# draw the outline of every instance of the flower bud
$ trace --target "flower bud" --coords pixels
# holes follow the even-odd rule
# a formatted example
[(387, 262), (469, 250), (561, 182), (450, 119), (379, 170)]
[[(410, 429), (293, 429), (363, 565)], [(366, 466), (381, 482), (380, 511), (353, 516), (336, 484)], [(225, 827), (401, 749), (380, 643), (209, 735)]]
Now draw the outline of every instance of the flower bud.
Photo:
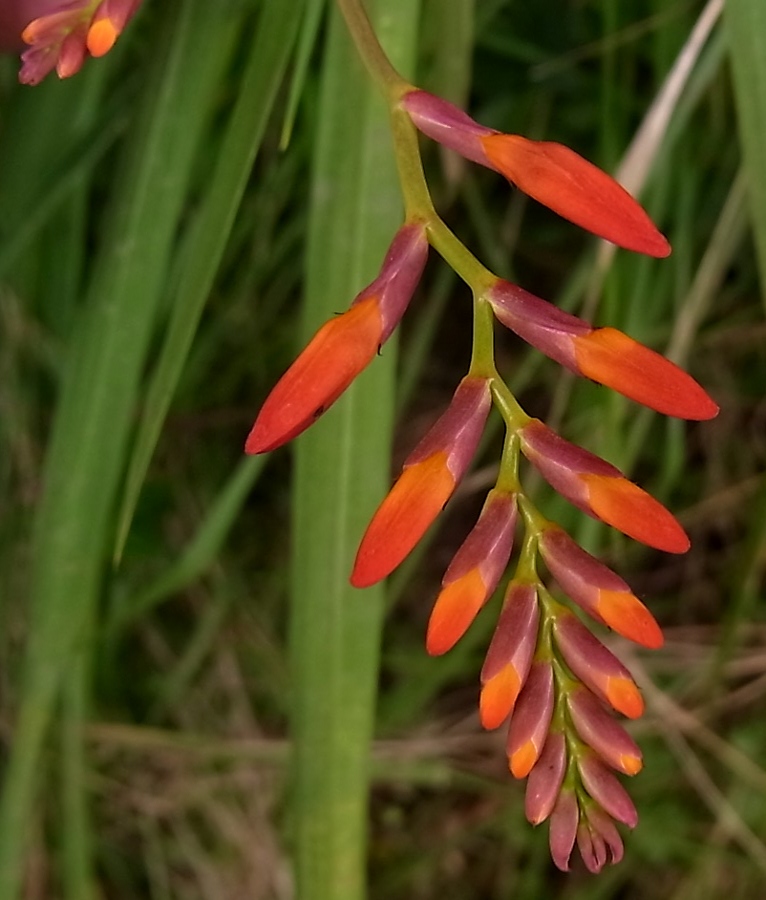
[(634, 804), (618, 779), (594, 753), (585, 751), (578, 759), (578, 767), (583, 784), (589, 795), (594, 800), (614, 819), (633, 829), (637, 823), (638, 817)]
[(594, 557), (586, 552), (559, 527), (552, 525), (544, 530), (539, 538), (538, 547), (545, 564), (564, 592), (587, 613), (625, 637), (653, 650), (663, 645), (663, 636), (658, 624), (643, 604), (633, 595), (625, 581)]
[(624, 849), (622, 840), (614, 824), (607, 814), (597, 804), (586, 801), (581, 806), (581, 817), (577, 833), (577, 841), (579, 850), (587, 869), (594, 874), (599, 873), (607, 861), (616, 864), (622, 859)]
[(537, 642), (539, 612), (535, 585), (512, 582), (507, 590), (502, 611), (487, 652), (481, 674), (480, 718), (484, 729), (498, 728), (512, 711), (528, 673)]
[(456, 106), (424, 91), (414, 90), (404, 95), (400, 102), (418, 129), (428, 136), (475, 162), (497, 171), (523, 192), (568, 220), (619, 246), (656, 257), (666, 257), (670, 252), (670, 246), (643, 209), (617, 181), (570, 149), (558, 143), (531, 140), (518, 135), (503, 134), (478, 124)]
[(525, 798), (525, 812), (527, 820), (536, 826), (550, 816), (556, 803), (565, 776), (567, 757), (565, 735), (558, 731), (551, 731), (546, 740), (541, 755), (528, 776)]
[(579, 736), (611, 766), (625, 774), (634, 775), (642, 768), (642, 757), (640, 749), (624, 729), (606, 710), (601, 703), (587, 688), (581, 686), (568, 693), (567, 704), (574, 724)]
[(360, 293), (347, 311), (324, 324), (269, 394), (246, 441), (245, 452), (252, 454), (273, 450), (300, 434), (333, 404), (354, 379), (368, 365), (399, 322), (416, 287), (426, 262), (428, 246), (424, 227), (419, 224), (407, 224), (400, 229), (390, 247), (378, 278)]
[(449, 650), (466, 631), (480, 609), (495, 590), (510, 557), (517, 514), (514, 495), (493, 489), (488, 496), (477, 523), (457, 552), (446, 572), (442, 582), (442, 590), (437, 599), (429, 621), (426, 643), (428, 654), (439, 655)]
[(498, 280), (486, 296), (500, 322), (530, 344), (574, 373), (611, 388), (631, 399), (664, 414), (692, 420), (710, 419), (718, 414), (718, 407), (705, 391), (692, 377), (666, 358), (612, 327), (594, 328), (586, 322), (506, 281)]
[(491, 405), (490, 387), (487, 379), (467, 375), (461, 382), (448, 408), (405, 461), (402, 474), (376, 512), (362, 539), (351, 576), (351, 583), (357, 587), (366, 587), (384, 578), (396, 568), (411, 551), (444, 506), (468, 468), (479, 442)]
[(553, 631), (558, 649), (572, 673), (597, 695), (615, 709), (630, 718), (638, 718), (643, 712), (644, 706), (642, 697), (628, 670), (621, 663), (572, 613), (562, 612), (554, 622)]
[(551, 856), (557, 868), (565, 872), (569, 871), (569, 861), (577, 834), (579, 818), (578, 802), (573, 791), (564, 789), (559, 796), (550, 819), (549, 834), (549, 840)]
[(554, 489), (576, 506), (588, 514), (618, 529), (627, 535), (650, 546), (667, 552), (684, 553), (690, 546), (688, 537), (672, 514), (647, 493), (624, 477), (618, 469), (595, 455), (563, 439), (537, 419), (533, 419), (519, 430), (522, 451)]
[(527, 776), (539, 758), (548, 734), (552, 718), (554, 699), (554, 683), (551, 662), (539, 660), (533, 663), (518, 699), (511, 721), (507, 745), (507, 751), (511, 773), (517, 778), (523, 778)]

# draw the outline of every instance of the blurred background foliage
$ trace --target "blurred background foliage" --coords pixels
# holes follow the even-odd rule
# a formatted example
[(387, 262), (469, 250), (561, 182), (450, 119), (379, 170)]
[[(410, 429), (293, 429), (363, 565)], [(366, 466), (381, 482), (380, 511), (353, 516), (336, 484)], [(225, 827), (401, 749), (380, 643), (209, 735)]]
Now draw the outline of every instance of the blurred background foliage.
[[(4, 780), (0, 816), (0, 899), (285, 898), (295, 896), (295, 857), (301, 897), (361, 897), (365, 868), (370, 898), (759, 898), (766, 879), (766, 636), (763, 594), (766, 529), (766, 361), (762, 277), (766, 270), (766, 8), (760, 0), (675, 0), (550, 0), (537, 4), (498, 0), (377, 1), (381, 39), (417, 83), (466, 106), (475, 118), (498, 129), (561, 141), (629, 182), (675, 247), (665, 262), (614, 253), (513, 191), (496, 176), (427, 145), (424, 152), (437, 207), (460, 237), (498, 274), (595, 321), (624, 329), (686, 366), (722, 405), (719, 419), (699, 425), (666, 421), (594, 385), (574, 381), (505, 332), (497, 335), (502, 370), (527, 410), (621, 467), (676, 512), (694, 539), (688, 555), (673, 559), (633, 545), (577, 513), (526, 476), (544, 510), (628, 579), (665, 627), (666, 646), (654, 654), (618, 647), (644, 688), (649, 711), (636, 725), (647, 767), (630, 785), (641, 819), (622, 863), (594, 879), (579, 865), (566, 877), (552, 869), (544, 831), (523, 820), (523, 791), (506, 770), (502, 735), (482, 733), (476, 713), (478, 674), (500, 601), (498, 596), (452, 653), (432, 660), (423, 652), (424, 627), (441, 576), (492, 484), (501, 428), (495, 420), (478, 463), (427, 542), (375, 598), (344, 588), (345, 640), (361, 648), (324, 680), (311, 585), (344, 577), (365, 520), (403, 456), (446, 403), (469, 361), (470, 305), (466, 289), (435, 257), (402, 329), (398, 355), (389, 348), (353, 406), (327, 415), (326, 436), (344, 422), (362, 435), (343, 459), (326, 439), (301, 438), (297, 485), (291, 488), (293, 450), (243, 460), (242, 443), (259, 405), (310, 329), (370, 281), (399, 216), (381, 105), (322, 0), (177, 0), (146, 3), (114, 51), (67, 82), (20, 88), (15, 58), (0, 59), (0, 733)], [(370, 806), (353, 778), (344, 789), (339, 747), (363, 761), (374, 714)], [(353, 488), (338, 507), (313, 488), (354, 471)], [(321, 543), (341, 512), (351, 524), (333, 560)], [(341, 861), (312, 876), (316, 851)], [(330, 835), (311, 830), (325, 809)]]

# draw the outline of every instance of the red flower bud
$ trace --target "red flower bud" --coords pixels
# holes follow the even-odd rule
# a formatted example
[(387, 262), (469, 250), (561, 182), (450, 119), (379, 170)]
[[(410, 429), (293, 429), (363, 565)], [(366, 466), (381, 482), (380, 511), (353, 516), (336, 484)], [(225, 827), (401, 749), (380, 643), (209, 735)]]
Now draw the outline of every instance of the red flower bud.
[(581, 738), (611, 766), (625, 774), (634, 775), (642, 768), (642, 757), (640, 749), (624, 729), (606, 710), (598, 699), (586, 688), (581, 686), (570, 692), (567, 698), (568, 707), (575, 727)]
[(685, 553), (690, 546), (688, 537), (671, 513), (638, 486), (626, 479), (618, 469), (591, 453), (563, 439), (538, 420), (534, 419), (519, 430), (522, 451), (554, 489), (576, 506), (588, 514), (618, 529), (627, 535), (652, 547), (674, 553)]
[(252, 454), (273, 450), (300, 434), (333, 404), (359, 373), (368, 365), (399, 322), (414, 292), (426, 262), (428, 246), (424, 228), (419, 224), (407, 224), (400, 229), (390, 247), (378, 278), (360, 293), (347, 311), (324, 324), (269, 394), (246, 441), (245, 451)]
[(506, 281), (498, 280), (486, 296), (500, 322), (530, 344), (576, 374), (612, 388), (627, 397), (664, 414), (695, 420), (710, 419), (718, 413), (718, 407), (700, 385), (684, 371), (661, 355), (613, 328), (594, 328), (584, 321)]
[(565, 146), (550, 142), (533, 141), (518, 135), (503, 134), (478, 124), (457, 107), (438, 97), (419, 90), (413, 90), (402, 98), (401, 105), (409, 114), (416, 127), (428, 136), (473, 161), (499, 172), (522, 191), (572, 222), (620, 246), (657, 257), (666, 257), (670, 252), (670, 247), (641, 206), (610, 176)]
[(540, 660), (533, 663), (518, 699), (511, 721), (507, 745), (507, 750), (511, 772), (517, 778), (527, 777), (540, 756), (548, 734), (552, 717), (554, 698), (554, 684), (552, 667), (550, 662)]
[(466, 631), (480, 609), (495, 590), (510, 557), (517, 514), (514, 496), (493, 489), (489, 494), (477, 523), (457, 552), (445, 574), (442, 583), (443, 588), (437, 599), (429, 621), (426, 643), (428, 654), (439, 655), (449, 650)]
[(484, 728), (491, 729), (499, 727), (512, 711), (529, 671), (536, 644), (539, 615), (535, 585), (512, 582), (507, 590), (502, 611), (487, 652), (481, 675), (480, 718)]
[(641, 694), (627, 669), (622, 664), (572, 613), (563, 612), (556, 617), (553, 628), (556, 642), (562, 656), (574, 675), (603, 700), (615, 709), (630, 718), (637, 718), (643, 713), (644, 705)]
[(491, 404), (489, 381), (468, 375), (461, 382), (448, 408), (405, 461), (402, 475), (379, 507), (366, 531), (359, 548), (350, 581), (355, 587), (366, 587), (384, 578), (399, 565), (414, 547), (446, 503), (467, 469), (476, 450)]
[(538, 546), (545, 564), (564, 592), (587, 613), (625, 637), (651, 649), (656, 649), (663, 645), (663, 636), (658, 624), (643, 604), (632, 594), (628, 585), (605, 565), (581, 548), (559, 526), (551, 526), (542, 532)]

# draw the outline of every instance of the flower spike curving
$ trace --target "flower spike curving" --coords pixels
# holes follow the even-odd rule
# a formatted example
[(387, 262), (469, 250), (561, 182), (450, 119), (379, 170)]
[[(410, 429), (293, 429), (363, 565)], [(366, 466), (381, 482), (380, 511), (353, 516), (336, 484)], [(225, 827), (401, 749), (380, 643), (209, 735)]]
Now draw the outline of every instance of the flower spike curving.
[(643, 766), (641, 751), (617, 716), (635, 719), (644, 712), (643, 696), (630, 673), (604, 641), (597, 638), (572, 609), (551, 594), (547, 575), (570, 601), (597, 623), (646, 648), (660, 648), (663, 634), (653, 616), (623, 580), (539, 512), (524, 491), (518, 468), (523, 456), (555, 490), (581, 510), (649, 546), (671, 553), (685, 553), (690, 540), (673, 514), (606, 460), (564, 439), (521, 409), (497, 370), (492, 340), (495, 320), (574, 373), (600, 383), (663, 414), (700, 421), (715, 416), (719, 408), (696, 381), (663, 356), (611, 327), (597, 328), (489, 272), (449, 231), (433, 209), (423, 172), (414, 128), (476, 163), (499, 172), (520, 189), (569, 220), (622, 247), (656, 257), (667, 257), (671, 247), (641, 206), (610, 176), (562, 145), (503, 134), (479, 124), (455, 106), (400, 79), (379, 47), (366, 53), (375, 38), (356, 0), (342, 0), (341, 8), (354, 7), (347, 20), (358, 47), (388, 97), (408, 221), (395, 236), (379, 276), (357, 296), (348, 310), (323, 326), (269, 395), (246, 442), (248, 453), (276, 449), (313, 423), (372, 360), (403, 314), (423, 271), (430, 243), (474, 291), (474, 326), (472, 362), (445, 412), (406, 458), (402, 473), (380, 505), (361, 540), (350, 579), (360, 589), (384, 579), (405, 559), (440, 513), (471, 465), (491, 406), (498, 408), (507, 431), (498, 477), (476, 522), (447, 568), (427, 626), (426, 649), (434, 657), (447, 652), (462, 637), (503, 580), (519, 523), (524, 533), (518, 560), (504, 591), (502, 608), (480, 672), (479, 717), (484, 729), (506, 728), (508, 767), (516, 778), (528, 778), (524, 812), (533, 826), (548, 820), (550, 850), (555, 865), (566, 872), (575, 844), (591, 873), (623, 858), (623, 844), (614, 822), (633, 828), (639, 818), (616, 773), (633, 777)]

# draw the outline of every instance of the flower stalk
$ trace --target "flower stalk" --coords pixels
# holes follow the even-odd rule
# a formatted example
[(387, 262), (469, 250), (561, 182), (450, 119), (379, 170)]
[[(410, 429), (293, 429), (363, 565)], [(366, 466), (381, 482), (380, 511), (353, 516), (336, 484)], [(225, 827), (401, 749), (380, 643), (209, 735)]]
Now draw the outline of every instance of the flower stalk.
[(548, 587), (549, 576), (570, 601), (598, 623), (647, 648), (660, 647), (663, 636), (654, 618), (621, 578), (589, 554), (539, 511), (525, 492), (519, 466), (522, 455), (566, 499), (587, 514), (652, 547), (671, 553), (685, 553), (690, 541), (673, 514), (604, 459), (564, 439), (524, 411), (496, 367), (494, 341), (495, 320), (575, 374), (592, 379), (662, 413), (695, 420), (711, 419), (719, 408), (696, 381), (658, 353), (610, 327), (598, 328), (501, 279), (485, 267), (446, 225), (435, 209), (425, 176), (417, 130), (472, 161), (502, 174), (516, 187), (570, 221), (629, 250), (662, 259), (671, 247), (641, 206), (615, 180), (567, 147), (488, 129), (451, 104), (410, 84), (397, 73), (382, 49), (359, 0), (337, 0), (358, 52), (387, 100), (405, 218), (377, 279), (357, 295), (349, 310), (323, 326), (265, 402), (248, 440), (248, 453), (270, 450), (300, 433), (346, 389), (395, 327), (416, 291), (430, 245), (471, 290), (473, 309), (471, 366), (444, 413), (406, 459), (401, 474), (376, 511), (360, 543), (350, 580), (359, 589), (384, 580), (407, 556), (441, 512), (469, 468), (491, 408), (496, 408), (506, 428), (497, 480), (478, 519), (446, 571), (427, 626), (426, 649), (432, 656), (447, 652), (462, 637), (503, 580), (519, 522), (523, 532), (514, 573), (505, 589), (502, 609), (480, 675), (479, 718), (485, 729), (507, 727), (508, 768), (516, 778), (529, 778), (524, 810), (533, 825), (550, 818), (550, 847), (554, 864), (567, 871), (575, 843), (590, 872), (621, 860), (624, 846), (612, 820), (634, 828), (638, 814), (614, 772), (632, 776), (642, 768), (641, 751), (612, 712), (634, 719), (643, 714), (643, 699), (627, 668)]

